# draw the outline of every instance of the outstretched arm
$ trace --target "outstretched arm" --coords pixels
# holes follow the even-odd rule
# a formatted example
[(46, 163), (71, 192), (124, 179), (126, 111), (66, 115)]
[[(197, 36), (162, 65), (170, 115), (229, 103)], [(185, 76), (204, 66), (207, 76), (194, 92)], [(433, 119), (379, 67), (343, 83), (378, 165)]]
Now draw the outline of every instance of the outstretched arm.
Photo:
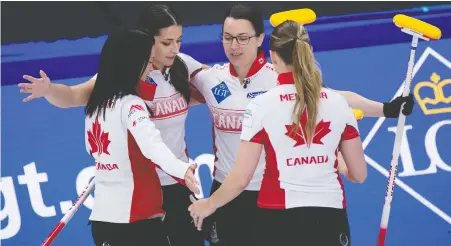
[(383, 103), (374, 101), (366, 98), (354, 92), (350, 91), (336, 91), (338, 92), (346, 99), (349, 105), (353, 108), (357, 108), (363, 111), (365, 116), (370, 117), (379, 117), (384, 116), (383, 113)]
[(374, 101), (366, 98), (354, 92), (348, 91), (337, 91), (343, 96), (344, 96), (348, 103), (352, 108), (356, 108), (362, 110), (365, 116), (370, 117), (377, 117), (398, 118), (401, 108), (404, 103), (403, 114), (406, 115), (410, 115), (412, 112), (414, 103), (412, 94), (406, 97), (399, 96), (390, 102), (383, 103)]
[(40, 73), (41, 78), (35, 78), (26, 74), (22, 77), (32, 83), (21, 83), (17, 85), (22, 88), (20, 91), (22, 93), (32, 93), (22, 101), (27, 102), (37, 98), (45, 97), (48, 102), (55, 106), (62, 108), (66, 108), (82, 106), (86, 105), (92, 91), (94, 87), (95, 81), (95, 77), (83, 83), (73, 86), (69, 86), (62, 84), (53, 84), (50, 79), (42, 69)]

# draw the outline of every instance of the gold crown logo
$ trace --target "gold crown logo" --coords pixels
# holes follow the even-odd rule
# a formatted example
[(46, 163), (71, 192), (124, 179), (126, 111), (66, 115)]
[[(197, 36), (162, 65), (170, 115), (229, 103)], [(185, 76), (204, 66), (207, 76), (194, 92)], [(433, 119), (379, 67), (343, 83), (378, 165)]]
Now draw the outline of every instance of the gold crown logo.
[[(447, 85), (451, 86), (451, 79), (448, 79), (440, 81), (440, 77), (437, 73), (433, 73), (430, 78), (432, 82), (427, 81), (423, 82), (419, 82), (414, 88), (414, 95), (425, 115), (434, 114), (447, 113), (451, 113), (451, 95), (445, 98), (444, 91), (444, 87)], [(420, 89), (423, 91), (430, 90), (432, 89), (435, 98), (431, 98), (427, 97), (423, 98), (420, 97)], [(424, 92), (421, 93), (424, 94)]]

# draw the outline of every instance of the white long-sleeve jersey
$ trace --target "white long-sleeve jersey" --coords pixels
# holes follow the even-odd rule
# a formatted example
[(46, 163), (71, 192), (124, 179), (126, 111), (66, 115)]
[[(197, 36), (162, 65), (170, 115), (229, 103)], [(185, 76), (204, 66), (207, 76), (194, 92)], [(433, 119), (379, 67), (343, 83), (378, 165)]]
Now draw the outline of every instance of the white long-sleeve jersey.
[[(163, 141), (179, 160), (188, 161), (187, 148), (185, 138), (185, 123), (188, 113), (188, 104), (184, 97), (178, 92), (170, 82), (171, 79), (168, 70), (163, 73), (159, 70), (153, 70), (148, 74), (144, 85), (139, 90), (139, 95), (152, 110), (153, 114), (152, 120), (156, 127), (160, 132)], [(190, 76), (202, 67), (202, 64), (186, 54), (180, 53), (178, 55), (185, 64)], [(158, 168), (157, 171), (162, 186), (171, 185), (177, 183), (175, 179)]]
[[(173, 152), (178, 158), (184, 161), (188, 161), (188, 152), (185, 137), (185, 124), (188, 113), (188, 104), (184, 97), (178, 92), (170, 82), (170, 75), (165, 79), (163, 74), (158, 69), (150, 72), (148, 79), (157, 86), (154, 99), (151, 101), (145, 100), (146, 104), (151, 108), (154, 114), (152, 120), (158, 129), (160, 130), (163, 141)], [(179, 53), (178, 55), (185, 64), (188, 70), (188, 75), (191, 76), (194, 72), (202, 67), (202, 64), (185, 54)], [(177, 181), (173, 178), (161, 170), (157, 170), (160, 179), (161, 185), (168, 185), (175, 184)]]
[(113, 108), (106, 108), (105, 119), (101, 113), (98, 117), (87, 117), (85, 121), (86, 150), (96, 161), (95, 186), (95, 200), (90, 219), (96, 221), (119, 223), (128, 223), (165, 213), (162, 207), (162, 194), (160, 181), (157, 174), (155, 164), (169, 174), (184, 180), (185, 174), (189, 167), (188, 163), (178, 159), (165, 144), (159, 131), (151, 120), (145, 102), (137, 96), (129, 95), (117, 100)]

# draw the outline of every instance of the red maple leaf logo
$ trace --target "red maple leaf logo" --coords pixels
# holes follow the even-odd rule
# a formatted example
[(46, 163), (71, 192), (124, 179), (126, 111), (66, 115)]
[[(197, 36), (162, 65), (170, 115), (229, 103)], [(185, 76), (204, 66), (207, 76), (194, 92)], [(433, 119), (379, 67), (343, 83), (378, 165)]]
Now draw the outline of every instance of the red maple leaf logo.
[(324, 122), (322, 119), (316, 126), (314, 134), (312, 143), (324, 145), (323, 141), (322, 143), (322, 138), (326, 136), (327, 134), (331, 132), (330, 127), (331, 122)]
[[(306, 144), (306, 137), (305, 133), (306, 131), (305, 127), (307, 120), (307, 111), (305, 110), (302, 115), (301, 118), (301, 123), (300, 121), (301, 126), (296, 133), (295, 130), (294, 132), (296, 126), (295, 122), (290, 125), (285, 125), (287, 132), (284, 134), (291, 138), (296, 142), (294, 146), (294, 147)], [(319, 144), (323, 145), (322, 138), (326, 136), (327, 134), (331, 132), (330, 127), (330, 123), (332, 122), (324, 122), (324, 120), (322, 120), (316, 125), (315, 129), (315, 132), (312, 140), (312, 144)]]
[(287, 132), (284, 134), (291, 138), (296, 142), (294, 146), (294, 147), (305, 144), (306, 143), (304, 133), (304, 129), (298, 129), (298, 131), (296, 132), (294, 131), (296, 126), (295, 122), (290, 125), (285, 125)]
[(100, 155), (104, 153), (110, 155), (108, 151), (108, 147), (110, 143), (110, 140), (108, 139), (109, 133), (106, 133), (101, 130), (101, 126), (99, 122), (97, 117), (94, 123), (93, 121), (92, 130), (88, 130), (88, 141), (91, 147), (90, 154), (97, 153)]

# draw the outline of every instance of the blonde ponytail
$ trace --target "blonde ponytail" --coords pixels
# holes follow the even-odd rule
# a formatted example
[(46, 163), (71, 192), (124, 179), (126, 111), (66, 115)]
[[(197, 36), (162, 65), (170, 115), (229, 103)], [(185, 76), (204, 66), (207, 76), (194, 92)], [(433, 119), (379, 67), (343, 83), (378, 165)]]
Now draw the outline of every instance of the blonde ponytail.
[(296, 90), (296, 100), (293, 112), (293, 116), (295, 124), (294, 132), (298, 133), (300, 124), (301, 117), (304, 110), (307, 110), (307, 117), (305, 137), (306, 142), (310, 145), (314, 136), (318, 111), (318, 106), (320, 98), (320, 94), (322, 85), (322, 81), (321, 74), (315, 64), (312, 50), (308, 40), (308, 36), (303, 25), (298, 25), (297, 35), (293, 49), (292, 60), (294, 82)]

